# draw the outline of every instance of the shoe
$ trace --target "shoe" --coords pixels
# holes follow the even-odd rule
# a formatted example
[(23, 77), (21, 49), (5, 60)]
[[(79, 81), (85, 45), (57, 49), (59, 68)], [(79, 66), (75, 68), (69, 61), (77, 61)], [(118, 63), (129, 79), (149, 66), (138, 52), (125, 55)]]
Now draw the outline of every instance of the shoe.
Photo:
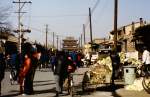
[(58, 91), (54, 97), (59, 97), (59, 94)]
[(63, 94), (62, 90), (60, 93), (59, 91), (59, 94)]
[(27, 96), (27, 94), (23, 93), (22, 96)]

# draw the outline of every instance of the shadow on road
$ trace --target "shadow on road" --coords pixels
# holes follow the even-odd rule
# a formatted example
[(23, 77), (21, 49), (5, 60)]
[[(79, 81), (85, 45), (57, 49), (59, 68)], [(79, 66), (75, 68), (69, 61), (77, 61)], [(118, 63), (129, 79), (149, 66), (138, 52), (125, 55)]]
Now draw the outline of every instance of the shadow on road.
[(51, 85), (56, 84), (54, 83), (42, 83), (40, 84), (35, 84), (34, 87), (40, 86)]
[(34, 83), (37, 83), (46, 82), (55, 81), (53, 80), (44, 80), (42, 81), (34, 81)]
[(34, 94), (38, 94), (51, 93), (55, 93), (55, 88), (50, 88), (52, 89), (42, 90), (36, 90), (35, 89)]
[(34, 87), (40, 86), (51, 85), (55, 84), (55, 82), (51, 82), (55, 80), (46, 80), (44, 81), (34, 81)]
[(12, 94), (4, 95), (0, 96), (1, 97), (14, 97), (20, 95), (19, 93), (14, 93), (16, 94)]
[(95, 92), (110, 92), (111, 94), (111, 96), (116, 97), (122, 97), (115, 91), (117, 90), (124, 87), (124, 85), (118, 84), (120, 85), (116, 85), (115, 88), (114, 86), (115, 90), (112, 90), (112, 86), (110, 85), (105, 85), (107, 86), (103, 85), (105, 86), (100, 86), (96, 88), (89, 88), (85, 90), (87, 91), (84, 91), (84, 92), (80, 90), (81, 91), (77, 91), (77, 95), (90, 95)]
[[(35, 90), (33, 94), (31, 95), (30, 96), (38, 94), (51, 93), (55, 93), (55, 88), (51, 88), (53, 89), (41, 90)], [(14, 92), (19, 92), (17, 93), (16, 93), (5, 95), (0, 96), (1, 97), (15, 97), (20, 95), (19, 91), (11, 91)]]

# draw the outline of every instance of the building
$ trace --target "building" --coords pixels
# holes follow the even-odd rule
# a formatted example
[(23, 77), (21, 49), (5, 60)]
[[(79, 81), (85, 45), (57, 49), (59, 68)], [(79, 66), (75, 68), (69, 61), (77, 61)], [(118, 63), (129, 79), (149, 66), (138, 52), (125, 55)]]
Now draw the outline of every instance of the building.
[(63, 40), (63, 44), (61, 45), (63, 45), (62, 49), (66, 51), (77, 51), (78, 49), (78, 42), (77, 44), (78, 40), (74, 39), (74, 37), (65, 37), (67, 38)]
[(99, 45), (99, 49), (105, 49), (110, 48), (111, 44), (110, 45), (109, 39), (105, 38), (97, 38), (93, 40), (93, 44), (94, 43)]
[[(132, 23), (122, 27), (118, 28), (117, 36), (117, 40), (118, 46), (119, 47), (121, 51), (126, 52), (132, 52), (136, 51), (135, 42), (131, 41), (133, 40), (133, 34), (135, 33), (135, 29), (143, 25), (144, 25), (144, 23), (141, 17), (139, 22), (132, 22)], [(112, 32), (114, 31), (110, 32), (110, 40), (112, 43), (113, 39), (113, 36), (114, 32)]]
[[(91, 46), (91, 44), (90, 43), (84, 44), (83, 49), (84, 50), (82, 50), (84, 54), (92, 52), (96, 52), (100, 52), (102, 50), (106, 50), (110, 49), (111, 44), (109, 43), (109, 39), (105, 38), (97, 38), (93, 39), (93, 51), (92, 51)], [(95, 49), (94, 50), (94, 48), (95, 48)]]
[(7, 40), (9, 36), (13, 36), (15, 35), (11, 33), (11, 29), (7, 27), (1, 26), (0, 27), (0, 39), (3, 40), (1, 39), (6, 40)]

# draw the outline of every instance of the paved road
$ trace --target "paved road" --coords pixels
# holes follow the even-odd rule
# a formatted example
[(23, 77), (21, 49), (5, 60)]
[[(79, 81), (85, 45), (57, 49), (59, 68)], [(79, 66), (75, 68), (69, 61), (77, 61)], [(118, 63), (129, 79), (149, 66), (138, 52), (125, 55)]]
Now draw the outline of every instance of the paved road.
[[(35, 94), (33, 95), (28, 96), (30, 97), (53, 97), (55, 94), (55, 82), (53, 74), (50, 70), (46, 70), (40, 71), (37, 70), (35, 75), (34, 84), (34, 88)], [(18, 94), (19, 92), (19, 85), (16, 84), (12, 85), (10, 83), (9, 76), (10, 72), (6, 72), (5, 74), (5, 78), (2, 82), (2, 97), (21, 97), (23, 96)], [(76, 79), (75, 84), (78, 83), (79, 83), (79, 80), (81, 83), (81, 79), (82, 77), (81, 76), (77, 78), (77, 76), (75, 77), (74, 78), (75, 81)], [(64, 97), (68, 97), (70, 96), (66, 94), (68, 93), (64, 91), (62, 95)], [(83, 74), (86, 69), (79, 70), (81, 75), (81, 73)]]
[[(55, 83), (53, 73), (47, 70), (46, 72), (36, 71), (35, 79), (34, 82), (34, 86), (35, 94), (27, 97), (54, 97), (55, 93)], [(83, 94), (81, 90), (81, 88), (76, 91), (78, 91), (76, 96), (74, 97), (150, 97), (150, 94), (148, 94), (144, 91), (139, 92), (135, 91), (130, 91), (124, 90), (123, 86), (122, 84), (118, 84), (118, 87), (115, 93), (111, 93), (109, 85), (108, 87), (100, 87), (93, 91), (89, 91)], [(11, 85), (9, 82), (9, 72), (6, 72), (5, 78), (2, 83), (2, 97), (22, 97), (22, 95), (19, 95), (19, 86), (17, 85)], [(79, 75), (75, 77), (74, 76), (75, 84), (77, 84), (82, 81), (81, 80), (83, 75)], [(82, 69), (78, 69), (77, 73), (80, 74), (82, 74), (88, 69), (84, 68), (80, 68)], [(71, 97), (64, 91), (61, 97)]]

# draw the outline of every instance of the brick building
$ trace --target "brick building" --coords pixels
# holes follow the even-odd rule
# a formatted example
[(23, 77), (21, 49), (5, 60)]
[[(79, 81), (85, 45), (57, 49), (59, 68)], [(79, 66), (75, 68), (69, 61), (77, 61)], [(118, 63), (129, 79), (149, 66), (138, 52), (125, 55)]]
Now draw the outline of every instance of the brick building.
[[(144, 23), (141, 17), (139, 22), (132, 22), (132, 23), (122, 27), (118, 28), (117, 39), (119, 46), (121, 50), (121, 51), (126, 52), (132, 52), (136, 51), (135, 44), (135, 42), (131, 40), (133, 40), (133, 34), (135, 33), (135, 29), (143, 25), (144, 25)], [(112, 35), (110, 35), (111, 37), (110, 41), (114, 40), (113, 39), (113, 36), (114, 32), (113, 31), (109, 33)]]

